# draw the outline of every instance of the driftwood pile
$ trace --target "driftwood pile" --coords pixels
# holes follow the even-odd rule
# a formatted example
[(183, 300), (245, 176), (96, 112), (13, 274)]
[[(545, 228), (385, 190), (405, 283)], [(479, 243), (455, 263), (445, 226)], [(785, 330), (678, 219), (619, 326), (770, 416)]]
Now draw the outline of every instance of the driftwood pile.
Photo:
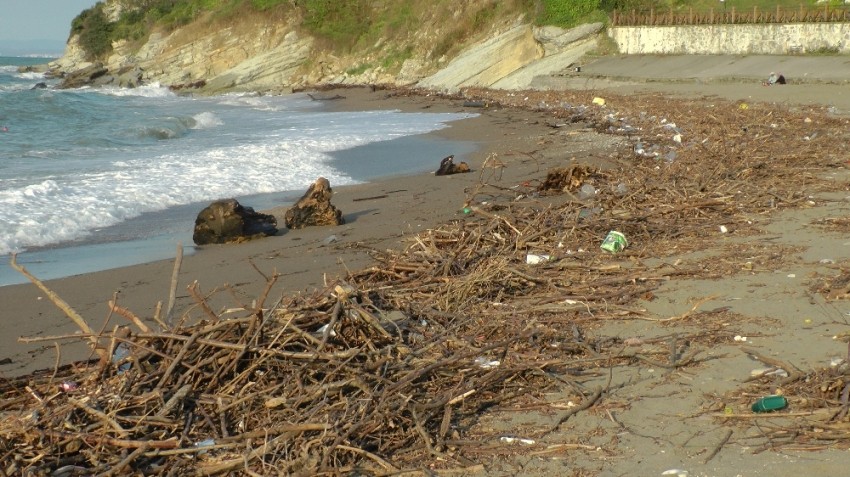
[[(712, 343), (734, 339), (732, 330), (711, 327), (712, 320), (728, 321), (728, 309), (700, 311), (700, 301), (673, 318), (648, 316), (639, 305), (665, 280), (753, 273), (787, 250), (767, 243), (721, 246), (721, 256), (709, 261), (677, 257), (713, 245), (721, 233), (756, 234), (760, 217), (780, 208), (806, 206), (813, 194), (829, 187), (823, 175), (847, 161), (845, 123), (820, 110), (791, 112), (772, 107), (645, 96), (607, 99), (606, 108), (591, 106), (587, 95), (547, 92), (509, 95), (473, 90), (466, 94), (491, 104), (535, 108), (550, 116), (554, 129), (576, 122), (633, 140), (612, 158), (619, 166), (605, 170), (582, 166), (507, 189), (481, 182), (469, 198), (463, 218), (415, 236), (403, 251), (375, 252), (376, 264), (316, 292), (273, 299), (265, 293), (249, 306), (240, 303), (226, 314), (212, 310), (203, 294), (190, 287), (197, 307), (175, 323), (164, 317), (137, 318), (130, 310), (112, 307), (128, 324), (96, 332), (70, 309), (64, 311), (80, 325), (82, 334), (46, 339), (89, 339), (97, 359), (0, 382), (0, 475), (150, 474), (351, 475), (447, 474), (480, 470), (488, 455), (504, 451), (502, 433), (477, 426), (482, 416), (499, 405), (540, 405), (546, 392), (569, 396), (576, 406), (553, 415), (548, 425), (523, 430), (532, 450), (555, 443), (546, 440), (574, 414), (604, 402), (607, 367), (648, 365), (671, 369), (700, 364), (699, 351)], [(674, 333), (653, 343), (592, 336), (595, 324), (611, 319), (645, 319), (667, 324), (699, 320), (703, 331), (687, 335)], [(600, 250), (601, 243), (611, 229), (628, 236), (629, 247), (614, 255)], [(277, 276), (268, 276), (269, 291)]]

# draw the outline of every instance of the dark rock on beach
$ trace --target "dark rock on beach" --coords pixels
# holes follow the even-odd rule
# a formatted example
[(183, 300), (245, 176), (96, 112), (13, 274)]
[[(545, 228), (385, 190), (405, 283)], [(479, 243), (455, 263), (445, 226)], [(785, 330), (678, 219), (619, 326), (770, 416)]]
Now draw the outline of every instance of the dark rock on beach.
[(193, 241), (198, 245), (236, 242), (258, 237), (277, 234), (277, 222), (275, 216), (256, 212), (250, 207), (243, 207), (236, 199), (227, 199), (214, 202), (200, 212), (196, 219), (193, 237)]
[(331, 204), (332, 190), (327, 178), (320, 177), (294, 205), (285, 212), (285, 227), (292, 229), (299, 229), (309, 226), (338, 225), (345, 224), (341, 211)]
[(444, 158), (441, 162), (439, 168), (434, 174), (438, 176), (447, 175), (470, 172), (470, 169), (467, 163), (463, 162), (456, 164), (453, 161), (455, 156), (451, 155)]

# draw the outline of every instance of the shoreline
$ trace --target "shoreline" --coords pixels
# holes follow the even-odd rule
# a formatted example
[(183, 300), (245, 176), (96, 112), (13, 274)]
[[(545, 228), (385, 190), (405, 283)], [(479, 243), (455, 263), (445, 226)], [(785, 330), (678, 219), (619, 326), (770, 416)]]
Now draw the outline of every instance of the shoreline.
[[(282, 229), (278, 235), (240, 244), (205, 246), (183, 257), (175, 310), (178, 315), (193, 305), (185, 288), (197, 278), (203, 291), (227, 285), (248, 302), (263, 290), (266, 282), (258, 269), (268, 276), (277, 271), (281, 276), (271, 294), (303, 292), (323, 287), (325, 279), (368, 266), (372, 261), (369, 250), (398, 247), (405, 237), (456, 218), (463, 207), (467, 190), (472, 189), (479, 179), (480, 165), (491, 151), (505, 148), (503, 141), (516, 140), (516, 147), (535, 136), (549, 134), (548, 128), (535, 119), (538, 114), (499, 108), (474, 117), (452, 122), (450, 126), (424, 135), (444, 140), (473, 143), (480, 145), (464, 159), (473, 167), (473, 173), (438, 177), (432, 172), (386, 177), (368, 183), (335, 187), (332, 201), (343, 213), (347, 224), (335, 227), (315, 227), (299, 230)], [(59, 278), (44, 280), (45, 284), (94, 326), (104, 320), (108, 313), (107, 303), (116, 294), (118, 304), (143, 317), (153, 317), (158, 301), (168, 302), (174, 259), (173, 255), (166, 259)], [(16, 338), (23, 336), (61, 335), (75, 332), (75, 326), (32, 284), (28, 282), (0, 287), (0, 302), (6, 304), (0, 318), (0, 360), (11, 359), (11, 363), (0, 365), (0, 375), (13, 376), (52, 366), (56, 358), (52, 346), (19, 343)], [(332, 101), (328, 108), (343, 110), (397, 109), (407, 112), (461, 112), (484, 113), (480, 108), (466, 108), (459, 102), (428, 96), (389, 97), (386, 91), (370, 91), (365, 88), (344, 88), (337, 90), (346, 98)], [(63, 345), (61, 361), (68, 362), (89, 357), (86, 345)], [(263, 211), (277, 216), (279, 224), (283, 224), (283, 215), (290, 204)], [(524, 117), (513, 126), (515, 133), (504, 132), (505, 124)], [(432, 170), (436, 170), (443, 155), (433, 157)], [(518, 162), (529, 163), (528, 158), (520, 158)]]
[[(163, 260), (172, 260), (177, 243), (182, 242), (184, 255), (195, 254), (196, 248), (192, 241), (193, 226), (196, 214), (211, 202), (207, 201), (177, 206), (161, 211), (147, 213), (119, 224), (103, 228), (90, 237), (54, 245), (37, 247), (17, 255), (18, 262), (42, 280), (53, 280), (78, 275)], [(375, 162), (376, 157), (392, 160), (394, 154), (413, 149), (420, 152), (407, 158), (407, 162), (426, 159), (421, 151), (429, 151), (428, 164), (432, 167), (436, 158), (452, 154), (462, 158), (474, 151), (474, 143), (445, 138), (433, 133), (401, 137), (329, 153), (341, 169), (346, 169), (342, 162)], [(297, 200), (303, 192), (294, 190), (234, 197), (243, 205), (262, 212), (289, 206)], [(358, 172), (348, 176), (356, 183), (339, 186), (346, 187), (412, 175), (428, 173), (423, 166), (411, 171), (388, 174), (383, 174), (372, 165), (347, 167)], [(9, 267), (1, 267), (0, 272), (0, 287), (28, 283), (24, 277)], [(5, 255), (0, 257), (6, 263), (12, 255)]]

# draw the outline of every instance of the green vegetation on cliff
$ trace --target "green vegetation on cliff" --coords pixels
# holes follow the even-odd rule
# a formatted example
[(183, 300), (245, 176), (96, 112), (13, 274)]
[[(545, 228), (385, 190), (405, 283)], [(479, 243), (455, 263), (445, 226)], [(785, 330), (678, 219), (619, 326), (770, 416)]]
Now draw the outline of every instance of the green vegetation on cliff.
[[(427, 57), (437, 58), (462, 48), (466, 41), (483, 32), (500, 20), (514, 19), (522, 15), (539, 25), (570, 27), (587, 22), (607, 22), (609, 13), (615, 10), (703, 9), (733, 7), (738, 9), (794, 7), (800, 6), (801, 0), (483, 0), (467, 2), (461, 7), (455, 0), (432, 0), (428, 2), (413, 2), (408, 0), (106, 0), (83, 12), (73, 20), (71, 34), (79, 34), (80, 44), (89, 59), (100, 59), (111, 53), (113, 42), (121, 40), (142, 44), (155, 31), (169, 32), (190, 24), (197, 24), (200, 31), (251, 19), (262, 21), (290, 21), (297, 18), (300, 29), (318, 40), (323, 47), (336, 52), (364, 51), (383, 40), (400, 45), (382, 62), (399, 64), (412, 55), (412, 48), (428, 48)], [(441, 38), (432, 45), (416, 45), (409, 42), (412, 32), (422, 29), (424, 25), (440, 26)], [(805, 5), (813, 5), (816, 0), (802, 0)], [(829, 0), (830, 4), (839, 4), (844, 0)]]
[[(524, 15), (537, 23), (569, 27), (585, 21), (604, 21), (603, 2), (615, 4), (625, 1), (649, 1), (645, 0), (515, 0), (481, 1), (479, 6), (458, 16), (458, 3), (451, 0), (433, 0), (429, 2), (412, 2), (405, 0), (138, 0), (132, 3), (117, 1), (100, 2), (73, 19), (71, 34), (79, 34), (81, 46), (90, 60), (102, 58), (112, 52), (112, 43), (119, 40), (142, 42), (154, 31), (168, 32), (191, 23), (225, 24), (239, 21), (244, 18), (299, 19), (301, 29), (317, 39), (327, 48), (334, 51), (350, 51), (364, 48), (382, 39), (403, 39), (412, 31), (419, 29), (424, 21), (443, 26), (446, 33), (430, 52), (430, 56), (438, 57), (462, 46), (463, 41), (480, 32), (499, 19), (513, 18)], [(402, 61), (411, 54), (410, 46), (402, 45), (387, 61)]]

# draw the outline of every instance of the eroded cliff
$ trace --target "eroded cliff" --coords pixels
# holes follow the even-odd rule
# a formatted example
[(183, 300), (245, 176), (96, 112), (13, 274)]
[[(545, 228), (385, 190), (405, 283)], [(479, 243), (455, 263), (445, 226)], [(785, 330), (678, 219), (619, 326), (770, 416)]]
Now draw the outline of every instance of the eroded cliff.
[[(436, 55), (436, 46), (452, 31), (451, 26), (424, 17), (416, 29), (377, 40), (374, 44), (342, 53), (333, 50), (299, 28), (299, 19), (255, 16), (221, 24), (210, 21), (197, 21), (168, 33), (154, 32), (143, 41), (113, 43), (111, 56), (100, 62), (87, 61), (77, 35), (70, 38), (64, 56), (49, 66), (67, 79), (65, 85), (94, 84), (132, 87), (144, 84), (157, 83), (177, 89), (190, 89), (212, 94), (227, 91), (285, 92), (318, 85), (335, 84), (359, 84), (414, 85), (444, 90), (473, 86), (520, 89), (529, 87), (534, 76), (555, 73), (567, 69), (595, 46), (602, 24), (584, 25), (571, 30), (549, 27), (533, 27), (524, 17), (506, 16), (494, 18), (485, 29), (473, 33), (450, 54)], [(487, 0), (470, 0), (456, 5), (451, 17), (461, 19), (487, 4)], [(110, 0), (105, 5), (111, 17), (116, 19), (122, 7), (121, 0)], [(401, 51), (406, 51), (405, 59), (394, 63), (386, 60)]]

